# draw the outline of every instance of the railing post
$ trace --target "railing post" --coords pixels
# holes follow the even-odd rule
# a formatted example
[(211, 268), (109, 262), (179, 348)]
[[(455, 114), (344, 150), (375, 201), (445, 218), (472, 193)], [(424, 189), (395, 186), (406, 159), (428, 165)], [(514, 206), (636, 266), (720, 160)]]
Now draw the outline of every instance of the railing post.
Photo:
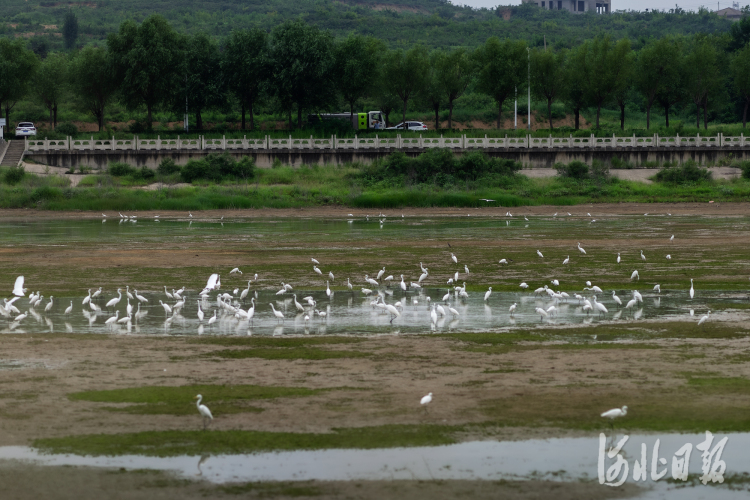
[(332, 146), (335, 151), (337, 148), (337, 135), (335, 134), (331, 137), (333, 137), (333, 142)]
[(744, 146), (744, 135), (745, 134), (741, 133), (740, 138), (740, 145), (743, 146)]
[(723, 135), (720, 131), (717, 135), (718, 143), (719, 147), (722, 147), (723, 145)]

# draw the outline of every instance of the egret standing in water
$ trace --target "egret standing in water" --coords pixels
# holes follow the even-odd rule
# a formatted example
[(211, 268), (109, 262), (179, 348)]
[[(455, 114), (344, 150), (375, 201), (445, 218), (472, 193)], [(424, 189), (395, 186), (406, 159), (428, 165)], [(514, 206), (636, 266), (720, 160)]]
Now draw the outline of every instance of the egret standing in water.
[(693, 280), (691, 277), (691, 286), (689, 291), (689, 295), (690, 299), (693, 299), (694, 297), (694, 291)]
[(277, 319), (284, 320), (284, 315), (281, 311), (277, 311), (274, 306), (273, 303), (268, 304), (271, 306), (274, 314), (277, 318)]
[(204, 430), (205, 430), (207, 425), (206, 420), (212, 421), (213, 417), (209, 409), (205, 405), (201, 404), (202, 399), (202, 395), (199, 394), (194, 398), (197, 399), (196, 405), (198, 410), (202, 417)]

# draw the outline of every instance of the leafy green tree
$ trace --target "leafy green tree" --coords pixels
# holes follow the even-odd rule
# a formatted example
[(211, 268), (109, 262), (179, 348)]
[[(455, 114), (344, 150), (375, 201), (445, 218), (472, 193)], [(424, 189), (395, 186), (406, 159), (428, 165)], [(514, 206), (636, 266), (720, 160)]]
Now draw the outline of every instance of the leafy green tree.
[(497, 127), (501, 129), (502, 117), (502, 108), (505, 101), (518, 90), (519, 93), (525, 88), (528, 75), (528, 55), (526, 43), (521, 40), (506, 40), (502, 42), (496, 37), (491, 37), (473, 54), (477, 65), (477, 91), (486, 94), (494, 99), (498, 108)]
[(646, 102), (647, 129), (650, 129), (650, 111), (659, 93), (663, 89), (666, 82), (677, 77), (679, 69), (677, 65), (680, 55), (678, 45), (671, 39), (666, 37), (649, 43), (639, 51), (635, 69), (634, 86), (643, 96)]
[(271, 65), (268, 33), (262, 30), (255, 28), (251, 30), (233, 31), (227, 40), (224, 49), (221, 67), (229, 89), (240, 102), (242, 110), (242, 130), (246, 125), (246, 112), (250, 113), (250, 128), (254, 129), (254, 106), (268, 85), (271, 74)]
[(571, 50), (568, 54), (563, 75), (563, 84), (564, 88), (563, 99), (572, 110), (574, 115), (574, 124), (575, 130), (579, 130), (580, 122), (580, 111), (586, 104), (586, 90), (588, 75), (587, 60), (588, 44), (583, 44), (576, 48)]
[(743, 128), (746, 128), (747, 118), (747, 112), (750, 105), (750, 43), (736, 53), (732, 60), (731, 67), (732, 77), (732, 81), (734, 88), (743, 101), (743, 112), (742, 116)]
[(378, 108), (383, 114), (385, 118), (386, 127), (390, 126), (390, 114), (401, 105), (401, 102), (397, 95), (391, 93), (387, 88), (385, 84), (382, 68), (381, 67), (377, 80), (378, 84), (372, 89), (372, 96), (375, 103)]
[(446, 54), (440, 50), (434, 50), (429, 57), (429, 65), (422, 92), (419, 93), (418, 101), (421, 101), (419, 105), (424, 105), (433, 111), (435, 115), (435, 130), (440, 130), (440, 126), (439, 113), (445, 98), (444, 88), (442, 84), (440, 75), (441, 67), (441, 62), (446, 58)]
[(297, 127), (302, 128), (302, 118), (304, 110), (322, 109), (332, 104), (335, 94), (333, 90), (334, 40), (330, 33), (299, 20), (289, 21), (276, 28), (272, 34), (272, 56), (274, 72), (274, 89), (279, 102), (297, 106)]
[(149, 16), (140, 26), (132, 21), (126, 21), (121, 24), (119, 32), (110, 34), (106, 40), (115, 64), (118, 79), (121, 83), (122, 98), (129, 109), (135, 109), (142, 105), (146, 106), (148, 127), (153, 123), (153, 111), (172, 102), (176, 89), (181, 88), (181, 84), (184, 79), (184, 55), (181, 38), (171, 27), (164, 18), (158, 15)]
[(385, 44), (379, 40), (354, 34), (350, 34), (347, 38), (336, 45), (335, 54), (334, 75), (336, 88), (341, 94), (345, 102), (349, 105), (351, 118), (353, 121), (354, 108), (357, 101), (366, 96), (377, 81), (377, 73), (381, 55), (385, 50)]
[(596, 38), (588, 43), (589, 47), (586, 56), (587, 78), (585, 88), (586, 99), (597, 109), (596, 118), (596, 128), (599, 129), (601, 110), (602, 106), (611, 98), (618, 88), (626, 81), (622, 76), (627, 73), (631, 54), (630, 42), (626, 39), (613, 43), (609, 36)]
[(419, 44), (406, 51), (399, 49), (388, 52), (384, 57), (383, 70), (383, 83), (388, 91), (399, 98), (403, 106), (402, 121), (406, 122), (406, 113), (408, 101), (420, 92), (424, 90), (427, 83), (427, 76), (429, 69), (429, 59), (426, 49)]
[(686, 57), (685, 63), (686, 73), (686, 86), (687, 94), (696, 107), (696, 126), (700, 127), (700, 112), (703, 108), (704, 128), (707, 129), (707, 110), (709, 98), (719, 90), (723, 83), (719, 67), (717, 50), (710, 41), (698, 39), (694, 43)]
[(448, 104), (449, 115), (448, 120), (448, 128), (452, 130), (452, 118), (454, 101), (463, 95), (474, 77), (474, 67), (470, 57), (465, 49), (460, 48), (446, 53), (436, 61), (435, 65), (437, 70), (438, 83), (444, 94)]
[(0, 108), (4, 108), (7, 125), (10, 126), (10, 112), (18, 101), (24, 98), (28, 91), (35, 72), (39, 64), (39, 60), (34, 53), (26, 48), (24, 42), (20, 39), (13, 40), (3, 37), (0, 41)]
[(75, 46), (79, 31), (78, 20), (75, 14), (70, 9), (65, 13), (62, 32), (65, 47), (69, 50)]
[(532, 94), (538, 99), (544, 99), (547, 104), (550, 131), (553, 129), (552, 117), (551, 112), (552, 103), (561, 96), (565, 89), (564, 75), (565, 69), (565, 55), (563, 52), (541, 51), (535, 48), (531, 53), (531, 86)]
[(99, 131), (104, 128), (105, 108), (116, 94), (119, 84), (115, 74), (113, 61), (111, 55), (106, 49), (97, 47), (87, 46), (76, 54), (69, 65), (69, 80), (72, 93), (79, 107), (89, 112), (96, 118)]
[(59, 53), (52, 54), (43, 61), (36, 72), (32, 84), (33, 92), (35, 96), (47, 109), (49, 113), (49, 120), (50, 128), (53, 129), (57, 124), (57, 113), (59, 104), (67, 89), (68, 81), (68, 60), (65, 54)]
[(732, 23), (729, 33), (730, 39), (727, 49), (732, 52), (742, 50), (750, 40), (750, 17), (744, 17), (740, 21)]
[(665, 126), (669, 127), (670, 110), (682, 103), (686, 99), (685, 78), (685, 69), (684, 65), (685, 57), (683, 47), (676, 43), (677, 50), (673, 51), (673, 58), (670, 63), (666, 68), (665, 76), (661, 81), (657, 91), (655, 101), (664, 109), (665, 117)]
[[(221, 59), (217, 45), (209, 39), (207, 35), (200, 33), (186, 40), (185, 63), (185, 78), (181, 87), (182, 91), (175, 97), (175, 105), (178, 110), (185, 106), (196, 115), (196, 125), (199, 130), (203, 130), (202, 112), (208, 109), (223, 106), (227, 103), (225, 78), (221, 70)], [(188, 101), (183, 103), (183, 98)]]

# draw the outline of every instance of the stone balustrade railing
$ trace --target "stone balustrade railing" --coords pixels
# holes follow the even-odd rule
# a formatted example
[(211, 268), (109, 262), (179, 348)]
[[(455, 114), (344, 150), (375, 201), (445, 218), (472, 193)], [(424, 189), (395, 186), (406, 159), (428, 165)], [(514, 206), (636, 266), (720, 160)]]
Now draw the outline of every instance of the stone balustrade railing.
[(739, 147), (750, 146), (750, 140), (742, 136), (726, 136), (718, 134), (714, 136), (662, 137), (658, 135), (643, 137), (620, 137), (616, 136), (608, 137), (535, 137), (528, 135), (524, 137), (471, 137), (464, 135), (457, 137), (425, 137), (418, 135), (387, 137), (372, 136), (348, 138), (331, 137), (327, 138), (274, 138), (270, 137), (233, 139), (225, 137), (210, 139), (201, 136), (196, 138), (142, 139), (136, 136), (132, 139), (93, 139), (74, 139), (70, 137), (60, 140), (25, 138), (25, 152), (76, 151), (167, 151), (200, 150), (281, 150), (289, 151), (393, 149), (408, 149), (449, 148), (466, 150), (477, 149), (534, 149), (583, 148), (708, 147)]

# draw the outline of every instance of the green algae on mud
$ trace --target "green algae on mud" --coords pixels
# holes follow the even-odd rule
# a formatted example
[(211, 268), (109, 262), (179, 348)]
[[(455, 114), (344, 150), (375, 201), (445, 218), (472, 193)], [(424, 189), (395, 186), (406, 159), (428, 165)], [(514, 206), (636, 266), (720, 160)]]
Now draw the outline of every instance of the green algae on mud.
[(310, 433), (243, 431), (236, 430), (220, 431), (155, 431), (136, 433), (84, 435), (60, 438), (38, 439), (33, 442), (33, 446), (47, 453), (70, 453), (84, 455), (122, 455), (133, 454), (153, 456), (166, 456), (216, 454), (234, 454), (272, 451), (337, 449), (369, 449), (411, 446), (434, 446), (452, 444), (457, 442), (451, 435), (455, 428), (450, 426), (430, 425), (387, 425), (374, 427), (332, 429), (331, 433)]
[(260, 408), (251, 406), (246, 402), (281, 398), (313, 396), (329, 390), (295, 387), (283, 387), (248, 385), (191, 385), (174, 387), (162, 386), (149, 386), (121, 389), (77, 392), (69, 394), (68, 398), (73, 401), (85, 401), (101, 403), (132, 403), (128, 406), (107, 407), (106, 410), (138, 414), (147, 414), (190, 415), (196, 413), (194, 398), (198, 393), (204, 395), (204, 402), (217, 414), (225, 414), (264, 411)]

